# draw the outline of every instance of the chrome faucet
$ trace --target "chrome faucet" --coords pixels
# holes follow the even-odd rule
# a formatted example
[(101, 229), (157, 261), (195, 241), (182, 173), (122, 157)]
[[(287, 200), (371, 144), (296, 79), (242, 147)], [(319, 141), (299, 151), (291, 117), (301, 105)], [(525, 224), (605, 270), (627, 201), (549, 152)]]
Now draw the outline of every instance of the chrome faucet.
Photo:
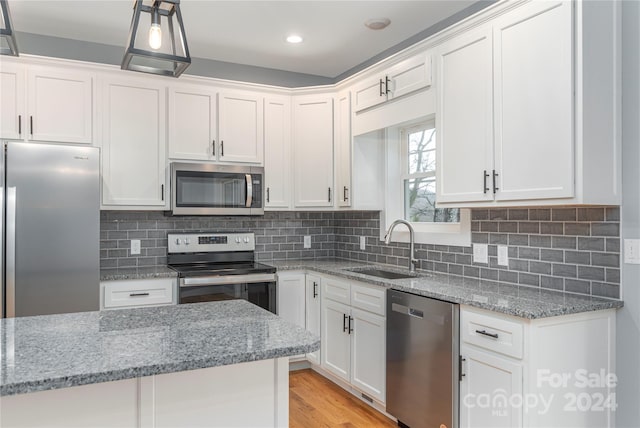
[(415, 251), (414, 230), (411, 224), (407, 221), (403, 219), (398, 219), (393, 222), (390, 226), (386, 233), (385, 238), (385, 244), (389, 245), (391, 238), (392, 233), (394, 229), (397, 225), (402, 224), (406, 225), (409, 231), (410, 240), (409, 259), (409, 272), (415, 272), (415, 269), (419, 261), (415, 257)]

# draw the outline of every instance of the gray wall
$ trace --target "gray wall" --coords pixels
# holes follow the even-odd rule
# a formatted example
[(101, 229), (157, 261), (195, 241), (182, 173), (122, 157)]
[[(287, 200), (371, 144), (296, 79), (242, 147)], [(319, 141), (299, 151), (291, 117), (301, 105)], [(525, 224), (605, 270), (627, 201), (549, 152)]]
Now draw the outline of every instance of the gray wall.
[[(620, 289), (619, 248), (619, 209), (615, 207), (512, 209), (472, 209), (472, 242), (489, 244), (490, 264), (472, 263), (471, 247), (433, 245), (416, 245), (421, 269), (470, 277), (591, 295), (618, 298)], [(157, 212), (103, 211), (101, 215), (101, 268), (106, 269), (135, 269), (166, 265), (167, 231), (253, 231), (256, 235), (256, 258), (261, 261), (307, 258), (335, 257), (394, 265), (408, 266), (408, 245), (400, 243), (385, 244), (379, 240), (380, 216), (378, 212), (269, 212), (259, 217), (167, 217)], [(510, 258), (509, 267), (497, 266), (497, 244), (507, 245)], [(132, 256), (129, 251), (131, 239), (141, 239), (142, 254)], [(303, 235), (312, 236), (312, 249), (303, 249)], [(366, 251), (359, 250), (359, 236), (366, 236)]]
[[(191, 65), (185, 73), (192, 75), (279, 86), (291, 88), (334, 84), (410, 46), (479, 11), (496, 2), (498, 0), (480, 0), (465, 9), (442, 21), (387, 49), (371, 58), (336, 76), (329, 77), (226, 62), (194, 57)], [(124, 46), (116, 46), (16, 31), (16, 35), (20, 53), (69, 59), (115, 65), (120, 65), (124, 52)]]
[[(623, 170), (623, 199), (621, 216), (622, 238), (640, 238), (640, 54), (640, 3), (636, 1), (623, 1), (622, 6), (623, 33), (622, 42), (622, 68), (623, 78), (622, 82)], [(616, 348), (618, 384), (617, 395), (619, 407), (616, 413), (618, 427), (640, 427), (640, 265), (622, 264), (622, 281), (624, 308), (618, 311), (617, 320), (617, 344)]]
[[(326, 77), (246, 65), (200, 58), (192, 58), (192, 63), (185, 73), (192, 75), (279, 86), (284, 87), (300, 87), (332, 84), (335, 80)], [(20, 53), (108, 64), (120, 66), (124, 52), (124, 44), (122, 47), (70, 39), (40, 35), (31, 33), (16, 32), (16, 36)]]

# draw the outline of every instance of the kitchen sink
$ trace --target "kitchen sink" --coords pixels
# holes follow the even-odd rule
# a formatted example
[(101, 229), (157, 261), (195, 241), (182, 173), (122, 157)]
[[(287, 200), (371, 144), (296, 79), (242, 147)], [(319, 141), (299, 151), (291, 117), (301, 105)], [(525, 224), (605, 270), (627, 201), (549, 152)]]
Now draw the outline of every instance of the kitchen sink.
[(348, 271), (365, 275), (373, 276), (386, 279), (399, 279), (412, 278), (416, 275), (395, 272), (372, 268), (368, 269), (353, 269)]

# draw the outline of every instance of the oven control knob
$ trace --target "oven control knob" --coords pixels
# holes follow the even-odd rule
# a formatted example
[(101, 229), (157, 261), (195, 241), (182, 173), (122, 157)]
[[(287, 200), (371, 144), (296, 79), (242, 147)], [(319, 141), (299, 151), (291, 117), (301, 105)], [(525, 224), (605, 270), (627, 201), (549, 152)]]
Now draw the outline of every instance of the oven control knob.
[(248, 244), (250, 241), (251, 240), (247, 237), (245, 237), (244, 240), (244, 242)]
[(238, 237), (236, 237), (235, 241), (236, 243), (240, 243), (241, 241), (242, 240)]
[(175, 241), (176, 245), (180, 245), (180, 239), (178, 238), (177, 237)]
[(190, 242), (189, 238), (185, 238), (184, 243), (186, 244), (184, 245), (189, 245), (190, 243)]

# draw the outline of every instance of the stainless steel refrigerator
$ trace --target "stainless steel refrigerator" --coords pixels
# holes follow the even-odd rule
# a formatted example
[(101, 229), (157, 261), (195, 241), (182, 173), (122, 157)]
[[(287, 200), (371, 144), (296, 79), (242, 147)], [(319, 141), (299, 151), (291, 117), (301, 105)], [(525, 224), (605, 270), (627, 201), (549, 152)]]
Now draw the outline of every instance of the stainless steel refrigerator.
[(99, 149), (91, 147), (13, 142), (3, 143), (0, 155), (0, 187), (2, 226), (2, 285), (1, 304), (3, 317), (15, 317), (98, 310), (99, 306)]

